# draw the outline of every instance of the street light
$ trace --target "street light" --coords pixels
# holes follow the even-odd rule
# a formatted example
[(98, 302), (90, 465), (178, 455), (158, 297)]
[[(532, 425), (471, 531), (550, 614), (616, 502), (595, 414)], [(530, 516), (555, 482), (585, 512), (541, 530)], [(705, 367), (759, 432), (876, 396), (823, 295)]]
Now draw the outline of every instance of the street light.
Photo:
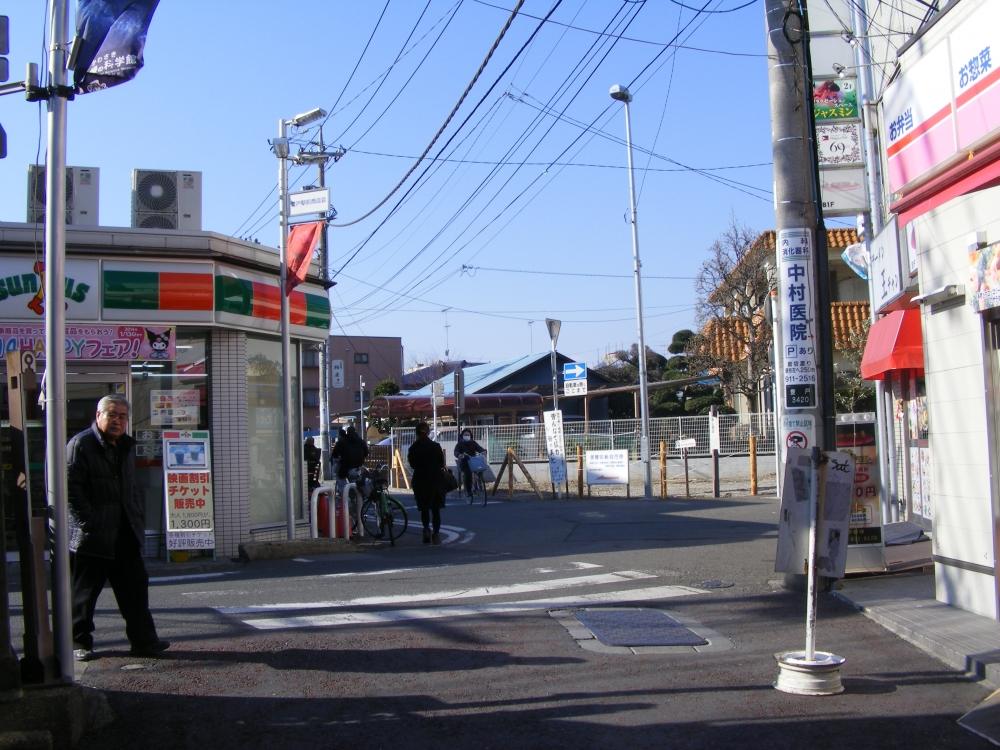
[(556, 349), (557, 341), (561, 327), (561, 320), (545, 318), (545, 322), (550, 338), (551, 345), (550, 358), (550, 366), (552, 378), (553, 412), (558, 410), (557, 358)]
[(644, 473), (644, 495), (650, 498), (652, 486), (650, 458), (646, 350), (644, 336), (643, 311), (641, 285), (641, 266), (639, 253), (633, 160), (631, 136), (630, 104), (632, 96), (627, 87), (616, 84), (609, 91), (611, 98), (624, 103), (628, 173), (633, 253), (633, 262), (638, 338), (639, 385), (640, 395), (640, 447)]
[[(282, 381), (282, 408), (288, 425), (296, 423), (291, 418), (293, 404), (290, 372), (291, 354), (289, 327), (289, 307), (286, 289), (287, 281), (287, 247), (288, 213), (287, 162), (289, 155), (289, 143), (286, 132), (288, 126), (300, 127), (325, 116), (326, 112), (318, 107), (299, 114), (287, 120), (278, 119), (278, 137), (272, 141), (272, 148), (279, 163), (278, 189), (279, 207), (279, 284)], [(295, 539), (295, 511), (292, 464), (295, 453), (292, 430), (287, 427), (284, 431), (284, 488), (286, 504), (286, 528), (288, 539)]]

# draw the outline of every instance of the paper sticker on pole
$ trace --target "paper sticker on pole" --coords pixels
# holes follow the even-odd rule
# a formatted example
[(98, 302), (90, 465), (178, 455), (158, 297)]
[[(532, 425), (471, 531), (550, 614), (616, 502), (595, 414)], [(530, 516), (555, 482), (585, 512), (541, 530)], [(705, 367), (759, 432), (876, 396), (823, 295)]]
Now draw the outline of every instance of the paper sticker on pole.
[(788, 449), (808, 449), (816, 444), (815, 418), (811, 415), (783, 414), (781, 422), (781, 446), (783, 462), (787, 460)]

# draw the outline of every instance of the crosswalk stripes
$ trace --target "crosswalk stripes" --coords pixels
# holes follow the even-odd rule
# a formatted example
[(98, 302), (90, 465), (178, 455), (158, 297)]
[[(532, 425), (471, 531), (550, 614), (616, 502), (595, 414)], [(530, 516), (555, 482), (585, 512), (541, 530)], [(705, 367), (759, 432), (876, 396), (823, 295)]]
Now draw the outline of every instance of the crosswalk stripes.
[[(342, 600), (303, 602), (268, 603), (248, 606), (214, 607), (221, 614), (237, 618), (250, 627), (265, 630), (344, 626), (348, 625), (398, 623), (407, 621), (488, 615), (614, 603), (660, 600), (706, 593), (700, 589), (678, 585), (647, 585), (636, 588), (628, 588), (639, 580), (650, 584), (657, 576), (647, 572), (626, 570), (612, 573), (602, 573), (509, 584), (398, 595), (360, 597)], [(618, 590), (554, 595), (566, 590), (618, 584)], [(519, 598), (513, 601), (493, 601), (452, 604), (456, 599), (485, 599), (514, 596)], [(524, 598), (525, 594), (538, 594), (537, 598)], [(387, 606), (389, 609), (361, 609)]]

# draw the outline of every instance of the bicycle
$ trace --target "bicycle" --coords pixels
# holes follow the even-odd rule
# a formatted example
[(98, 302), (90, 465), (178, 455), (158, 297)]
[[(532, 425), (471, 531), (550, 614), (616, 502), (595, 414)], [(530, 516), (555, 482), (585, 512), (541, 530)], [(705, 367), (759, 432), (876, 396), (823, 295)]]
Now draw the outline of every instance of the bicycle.
[(395, 540), (406, 532), (408, 525), (408, 516), (402, 504), (388, 493), (389, 475), (389, 467), (383, 463), (371, 476), (366, 472), (362, 490), (366, 498), (361, 509), (361, 520), (366, 534), (375, 539), (389, 538), (391, 547), (395, 545)]
[(482, 504), (485, 506), (487, 502), (487, 493), (485, 475), (488, 465), (485, 458), (481, 455), (474, 455), (467, 458), (471, 482), (471, 487), (466, 488), (468, 492), (470, 505), (474, 503), (477, 498), (481, 498)]

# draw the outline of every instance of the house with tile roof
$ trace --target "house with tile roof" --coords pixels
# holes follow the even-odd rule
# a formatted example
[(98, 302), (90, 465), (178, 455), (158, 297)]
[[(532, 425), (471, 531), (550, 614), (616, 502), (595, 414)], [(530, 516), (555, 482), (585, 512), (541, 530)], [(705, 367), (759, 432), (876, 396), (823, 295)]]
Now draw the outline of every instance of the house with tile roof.
[[(857, 276), (841, 257), (848, 247), (859, 242), (857, 231), (853, 229), (832, 229), (827, 231), (827, 242), (831, 306), (829, 312), (832, 322), (835, 368), (854, 367), (847, 359), (845, 352), (850, 346), (854, 335), (864, 330), (870, 317), (867, 282)], [(736, 363), (745, 361), (750, 354), (752, 341), (769, 342), (771, 338), (769, 300), (760, 299), (755, 301), (759, 308), (748, 317), (710, 320), (702, 329), (699, 339), (706, 353), (717, 359), (724, 359)], [(755, 239), (753, 251), (745, 257), (746, 262), (762, 262), (770, 268), (776, 268), (776, 232), (768, 229)], [(772, 378), (769, 373), (760, 380), (757, 402), (763, 411), (774, 411)], [(726, 401), (738, 412), (744, 413), (750, 410), (750, 400), (743, 394), (728, 392)]]

